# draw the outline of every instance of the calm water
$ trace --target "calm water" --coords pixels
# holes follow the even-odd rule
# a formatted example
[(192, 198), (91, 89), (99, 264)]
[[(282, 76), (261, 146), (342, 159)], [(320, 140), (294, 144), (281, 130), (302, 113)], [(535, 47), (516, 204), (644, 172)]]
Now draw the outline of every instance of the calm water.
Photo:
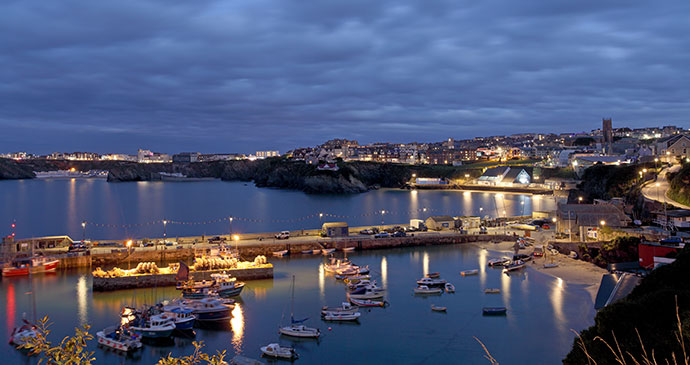
[[(168, 236), (227, 234), (231, 228), (227, 217), (233, 216), (232, 229), (237, 232), (261, 232), (313, 228), (320, 226), (319, 212), (326, 214), (322, 221), (346, 221), (351, 225), (371, 225), (385, 223), (406, 223), (411, 218), (424, 218), (438, 214), (497, 216), (530, 214), (533, 210), (552, 210), (556, 208), (553, 198), (527, 195), (484, 193), (465, 193), (457, 191), (411, 191), (387, 189), (352, 195), (308, 195), (298, 191), (258, 188), (249, 183), (216, 181), (185, 183), (163, 182), (113, 183), (96, 179), (49, 179), (39, 180), (0, 181), (0, 235), (9, 234), (12, 221), (17, 222), (16, 237), (69, 234), (73, 239), (82, 239), (81, 221), (88, 221), (86, 236), (95, 239), (110, 239), (160, 237), (164, 234), (162, 220), (172, 221), (166, 227)], [(386, 211), (382, 218), (381, 209)]]
[[(227, 329), (210, 330), (196, 329), (196, 339), (205, 341), (208, 350), (226, 350), (231, 358), (236, 352), (256, 359), (260, 356), (259, 347), (278, 340), (281, 344), (294, 346), (300, 355), (298, 363), (343, 364), (362, 363), (487, 364), (481, 347), (472, 336), (480, 338), (501, 364), (557, 364), (569, 350), (573, 339), (572, 329), (580, 330), (590, 325), (594, 314), (590, 297), (584, 289), (530, 269), (510, 276), (486, 267), (486, 258), (497, 255), (468, 245), (367, 251), (350, 255), (355, 263), (370, 266), (379, 283), (388, 290), (389, 307), (364, 310), (358, 324), (325, 323), (319, 319), (319, 308), (324, 305), (336, 305), (345, 299), (343, 284), (319, 270), (323, 257), (275, 259), (275, 279), (248, 282)], [(148, 303), (178, 295), (174, 288), (143, 289), (105, 293), (91, 293), (91, 277), (86, 271), (67, 271), (33, 278), (39, 315), (48, 315), (53, 323), (53, 339), (72, 333), (74, 327), (82, 323), (91, 323), (94, 331), (118, 322), (118, 312), (123, 304)], [(5, 363), (34, 363), (6, 344), (9, 332), (20, 320), (23, 312), (31, 313), (28, 277), (1, 280), (0, 301), (0, 318), (5, 318), (0, 335), (0, 351)], [(120, 356), (91, 344), (99, 363), (149, 364), (168, 353), (183, 355), (191, 353), (191, 339), (176, 338), (173, 344), (158, 347), (147, 345), (133, 357)], [(310, 317), (307, 324), (321, 329), (323, 336), (319, 341), (311, 340), (295, 341), (276, 335), (282, 313), (289, 311), (291, 275), (296, 275), (295, 313), (297, 317)], [(415, 280), (426, 273), (437, 271), (456, 286), (457, 293), (423, 298), (411, 295)], [(482, 317), (481, 306), (507, 306), (507, 317)], [(460, 277), (460, 270), (480, 268), (479, 276)], [(448, 306), (447, 314), (431, 312), (430, 304)], [(485, 287), (501, 288), (501, 295), (483, 294)]]

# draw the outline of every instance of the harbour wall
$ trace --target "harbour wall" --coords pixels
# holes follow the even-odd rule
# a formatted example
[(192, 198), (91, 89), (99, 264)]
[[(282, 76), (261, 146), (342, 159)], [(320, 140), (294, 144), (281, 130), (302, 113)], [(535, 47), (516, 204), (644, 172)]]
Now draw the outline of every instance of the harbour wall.
[[(108, 291), (138, 288), (173, 286), (178, 283), (175, 278), (176, 274), (152, 274), (150, 275), (138, 275), (109, 278), (93, 277), (92, 286), (93, 291)], [(240, 280), (249, 280), (268, 279), (273, 278), (273, 267), (264, 267), (260, 268), (232, 269), (201, 271), (191, 272), (191, 274), (195, 280), (210, 280), (213, 273), (224, 272)]]

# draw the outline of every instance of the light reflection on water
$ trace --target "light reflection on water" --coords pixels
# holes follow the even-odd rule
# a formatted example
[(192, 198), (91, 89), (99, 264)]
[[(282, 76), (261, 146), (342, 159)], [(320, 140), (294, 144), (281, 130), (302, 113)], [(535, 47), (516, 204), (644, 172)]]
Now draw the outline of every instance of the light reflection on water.
[(88, 308), (87, 303), (88, 299), (87, 296), (88, 292), (87, 283), (85, 275), (81, 275), (77, 281), (76, 290), (76, 294), (78, 313), (79, 321), (80, 325), (87, 324), (88, 320)]
[(384, 255), (381, 259), (381, 279), (383, 288), (387, 288), (388, 286), (388, 264), (385, 256)]
[(424, 252), (423, 257), (423, 275), (426, 276), (429, 272), (429, 254), (426, 252)]
[(550, 294), (550, 299), (553, 306), (554, 314), (556, 318), (556, 323), (562, 324), (566, 322), (565, 321), (563, 310), (563, 297), (565, 290), (565, 283), (560, 277), (556, 279), (556, 283), (553, 287)]
[(479, 252), (479, 274), (480, 286), (482, 289), (486, 288), (487, 272), (487, 261), (488, 251), (482, 248)]
[(240, 303), (236, 303), (232, 313), (231, 326), (233, 334), (232, 339), (232, 344), (234, 349), (237, 353), (241, 353), (242, 349), (245, 322), (244, 324), (244, 317), (243, 310)]

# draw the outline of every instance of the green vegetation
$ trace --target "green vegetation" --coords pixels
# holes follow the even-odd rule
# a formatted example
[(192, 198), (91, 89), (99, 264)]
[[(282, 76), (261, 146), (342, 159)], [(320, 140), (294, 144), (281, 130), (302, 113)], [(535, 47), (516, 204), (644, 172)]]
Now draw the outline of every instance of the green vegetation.
[(585, 170), (582, 179), (582, 183), (577, 187), (589, 200), (594, 199), (610, 199), (614, 197), (626, 197), (629, 202), (634, 201), (639, 192), (639, 186), (642, 182), (639, 173), (643, 168), (653, 169), (655, 164), (624, 165), (619, 166), (613, 165), (595, 165)]
[(608, 264), (614, 263), (638, 261), (638, 246), (641, 240), (637, 237), (625, 236), (615, 238), (609, 242), (602, 244), (600, 248), (594, 247), (589, 247), (586, 243), (582, 243), (577, 246), (579, 256), (582, 260), (594, 263), (595, 265), (606, 268)]
[(564, 364), (675, 364), (690, 364), (686, 342), (690, 331), (690, 283), (687, 279), (690, 275), (690, 249), (685, 249), (672, 264), (660, 267), (651, 272), (627, 297), (600, 310), (595, 317), (595, 324), (581, 333), (575, 340), (571, 351), (564, 360)]
[(690, 163), (685, 163), (682, 167), (677, 173), (667, 176), (669, 180), (670, 184), (670, 188), (668, 194), (670, 198), (678, 202), (686, 205), (690, 205)]
[[(85, 325), (81, 328), (75, 328), (75, 335), (65, 337), (59, 344), (54, 346), (46, 337), (50, 334), (48, 317), (43, 317), (37, 325), (37, 336), (19, 348), (28, 351), (29, 355), (39, 357), (39, 364), (44, 363), (50, 365), (90, 365), (95, 361), (94, 352), (89, 352), (86, 350), (87, 342), (93, 339), (93, 335), (87, 333), (91, 326)], [(197, 341), (193, 342), (194, 352), (188, 356), (177, 358), (173, 357), (169, 354), (158, 361), (157, 365), (199, 365), (203, 364), (212, 365), (217, 365), (228, 364), (223, 360), (226, 355), (225, 351), (218, 352), (214, 355), (208, 355), (202, 351), (203, 343)]]

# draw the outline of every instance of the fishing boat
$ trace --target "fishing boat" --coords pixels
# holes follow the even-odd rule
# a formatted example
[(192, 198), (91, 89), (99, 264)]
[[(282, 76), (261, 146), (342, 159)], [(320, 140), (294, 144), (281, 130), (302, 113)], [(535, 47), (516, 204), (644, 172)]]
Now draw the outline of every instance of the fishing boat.
[(355, 305), (357, 306), (364, 307), (385, 307), (387, 303), (386, 301), (377, 301), (366, 299), (359, 299), (349, 298), (350, 302)]
[(447, 311), (447, 307), (443, 306), (435, 306), (433, 303), (431, 306), (431, 310), (434, 311), (441, 312), (445, 312)]
[(323, 255), (329, 255), (336, 251), (335, 247), (330, 249), (322, 249), (321, 251)]
[(385, 290), (379, 288), (380, 290), (364, 287), (363, 288), (359, 288), (355, 290), (348, 293), (348, 298), (361, 299), (378, 299), (383, 298), (385, 294)]
[(14, 328), (9, 338), (9, 344), (15, 346), (20, 346), (25, 344), (29, 342), (32, 338), (36, 338), (38, 334), (38, 328), (24, 319), (23, 321), (24, 323), (22, 326)]
[(343, 250), (341, 251), (346, 252), (353, 252), (355, 249), (355, 247), (346, 247), (341, 249)]
[(284, 326), (279, 327), (279, 333), (283, 335), (295, 337), (306, 338), (318, 338), (320, 335), (320, 330), (316, 328), (312, 328), (301, 324), (309, 318), (307, 318), (300, 320), (295, 320), (293, 311), (294, 307), (294, 295), (295, 281), (295, 277), (293, 274), (292, 290), (290, 306), (290, 317), (291, 321), (290, 325)]
[(510, 264), (504, 266), (503, 272), (506, 273), (517, 270), (522, 269), (526, 266), (525, 262), (521, 261), (522, 260), (517, 260)]
[(148, 317), (144, 316), (139, 317), (130, 325), (130, 330), (140, 335), (145, 339), (154, 339), (169, 338), (176, 327), (173, 318), (161, 314), (159, 315), (153, 315)]
[(434, 279), (426, 277), (423, 278), (417, 281), (417, 284), (421, 286), (433, 287), (436, 286), (444, 286), (447, 281), (442, 279)]
[(289, 359), (294, 359), (298, 357), (298, 355), (293, 348), (289, 347), (283, 347), (276, 343), (272, 343), (267, 345), (260, 348), (263, 354), (263, 355), (271, 357)]
[(455, 291), (455, 287), (454, 285), (450, 283), (446, 283), (445, 286), (445, 291), (448, 293), (454, 293)]
[(436, 279), (440, 278), (440, 273), (436, 272), (432, 273), (428, 273), (426, 276), (426, 277), (434, 279)]
[(418, 287), (414, 289), (414, 293), (417, 294), (441, 294), (443, 291), (443, 289), (437, 287), (433, 288), (431, 288), (425, 285), (419, 285)]
[(336, 311), (332, 312), (328, 311), (326, 312), (322, 312), (322, 319), (329, 321), (356, 321), (362, 314), (358, 312), (346, 312)]
[(33, 274), (51, 273), (56, 271), (60, 260), (53, 260), (40, 256), (31, 256), (33, 257), (17, 258), (5, 267), (2, 268), (2, 276), (8, 277), (17, 276), (23, 276)]
[(281, 251), (276, 251), (272, 252), (272, 255), (276, 257), (282, 257), (287, 255), (288, 254), (288, 250), (279, 250)]
[(336, 271), (337, 274), (347, 276), (353, 275), (351, 276), (360, 275), (365, 275), (369, 273), (370, 271), (368, 267), (368, 266), (363, 267), (355, 266), (350, 266), (350, 267), (338, 269)]
[(211, 298), (205, 298), (200, 300), (192, 300), (184, 302), (183, 307), (189, 309), (191, 309), (197, 321), (225, 321), (231, 318), (232, 305), (225, 305), (219, 300)]
[(98, 343), (104, 346), (112, 348), (120, 351), (127, 352), (136, 350), (142, 347), (141, 339), (140, 335), (129, 330), (128, 328), (120, 326), (111, 326), (97, 332), (96, 335)]
[(488, 260), (488, 266), (490, 267), (499, 266), (503, 266), (511, 263), (511, 260), (509, 258), (503, 257), (505, 258), (496, 258)]
[(507, 307), (484, 307), (482, 311), (482, 314), (488, 316), (495, 316), (506, 315), (507, 311)]
[(473, 269), (475, 270), (467, 270), (460, 272), (461, 276), (466, 276), (477, 275), (478, 273), (478, 269)]
[(181, 305), (175, 304), (164, 306), (161, 309), (162, 313), (171, 318), (172, 318), (175, 324), (175, 328), (182, 331), (192, 329), (194, 325), (195, 321), (195, 317), (193, 312), (191, 309), (182, 307)]
[(340, 307), (330, 307), (326, 306), (322, 307), (321, 312), (322, 315), (328, 312), (332, 312), (351, 313), (358, 312), (359, 309), (357, 307), (353, 306), (348, 302), (342, 302)]
[(212, 288), (215, 293), (219, 296), (225, 298), (231, 297), (239, 295), (242, 291), (246, 283), (237, 282), (235, 278), (227, 274), (223, 273), (221, 274), (212, 274), (211, 277), (215, 283)]
[(498, 294), (500, 293), (500, 289), (498, 288), (487, 288), (484, 290), (485, 294)]

